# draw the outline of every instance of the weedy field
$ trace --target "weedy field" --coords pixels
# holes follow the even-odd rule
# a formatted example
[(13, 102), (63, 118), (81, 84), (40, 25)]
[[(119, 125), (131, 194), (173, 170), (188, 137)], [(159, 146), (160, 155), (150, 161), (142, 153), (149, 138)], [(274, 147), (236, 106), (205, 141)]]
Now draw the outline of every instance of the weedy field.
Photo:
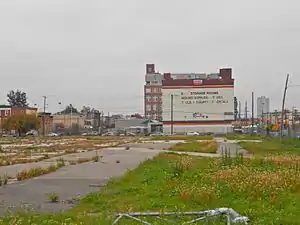
[(252, 134), (253, 135), (245, 134), (229, 134), (225, 136), (228, 140), (264, 140), (265, 138), (265, 136)]
[[(66, 213), (47, 215), (27, 215), (9, 216), (3, 219), (2, 224), (112, 224), (116, 212), (147, 212), (152, 211), (156, 212), (169, 211), (198, 211), (223, 207), (232, 208), (243, 216), (248, 216), (253, 224), (263, 225), (274, 224), (300, 224), (300, 170), (297, 164), (285, 163), (278, 163), (278, 160), (270, 158), (262, 158), (246, 159), (241, 156), (236, 158), (225, 157), (221, 158), (204, 158), (173, 154), (160, 154), (152, 160), (147, 161), (134, 170), (128, 172), (123, 178), (111, 180), (106, 187), (102, 188), (99, 192), (90, 194), (81, 201), (78, 206)], [(123, 220), (118, 224), (140, 224), (132, 220)], [(210, 224), (226, 224), (222, 218)], [(149, 220), (156, 224), (167, 224), (160, 221)], [(174, 223), (169, 224), (179, 224), (178, 219), (174, 218)]]
[(192, 141), (193, 142), (182, 143), (178, 143), (175, 145), (169, 148), (169, 150), (175, 151), (188, 152), (192, 152), (211, 153), (216, 153), (218, 149), (217, 143), (214, 141), (204, 141), (200, 142)]
[(240, 142), (240, 145), (248, 151), (252, 153), (257, 156), (279, 155), (300, 155), (300, 140), (296, 139), (281, 139), (283, 140), (272, 138), (268, 138), (263, 141), (263, 142), (259, 143), (249, 142)]
[(152, 137), (151, 140), (167, 140), (165, 141), (172, 140), (186, 140), (184, 141), (193, 140), (213, 140), (214, 137), (210, 135), (200, 136), (194, 136), (178, 135), (175, 135), (171, 136), (162, 136)]

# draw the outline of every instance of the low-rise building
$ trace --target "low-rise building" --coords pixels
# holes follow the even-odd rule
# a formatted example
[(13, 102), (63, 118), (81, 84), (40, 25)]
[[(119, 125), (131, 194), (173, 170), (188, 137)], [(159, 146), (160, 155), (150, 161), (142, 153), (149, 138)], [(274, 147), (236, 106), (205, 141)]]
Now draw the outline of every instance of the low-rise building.
[(55, 114), (57, 115), (53, 115), (53, 128), (54, 132), (60, 132), (64, 133), (66, 132), (71, 133), (75, 133), (79, 132), (84, 129), (84, 117), (80, 114)]
[(4, 120), (11, 116), (16, 115), (37, 115), (38, 110), (37, 108), (29, 107), (15, 107), (7, 105), (0, 105), (0, 133), (3, 133), (3, 128)]
[(41, 122), (39, 131), (38, 131), (40, 135), (47, 135), (53, 132), (53, 115), (52, 117), (51, 113), (38, 113), (38, 117), (40, 118)]

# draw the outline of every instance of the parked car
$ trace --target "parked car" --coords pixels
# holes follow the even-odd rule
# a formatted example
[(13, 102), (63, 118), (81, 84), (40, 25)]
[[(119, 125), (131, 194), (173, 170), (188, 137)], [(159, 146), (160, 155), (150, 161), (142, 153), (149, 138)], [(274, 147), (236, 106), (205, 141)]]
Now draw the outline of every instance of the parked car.
[(114, 133), (112, 132), (108, 132), (106, 133), (105, 133), (101, 136), (114, 136)]
[(53, 137), (55, 137), (60, 136), (56, 133), (53, 132), (48, 135), (48, 136)]
[(165, 135), (161, 132), (158, 132), (150, 134), (150, 136), (163, 136)]
[(17, 135), (15, 134), (2, 134), (1, 137), (17, 137)]
[(38, 135), (37, 131), (33, 130), (29, 131), (24, 135), (29, 136), (37, 136)]
[(136, 136), (136, 134), (132, 132), (127, 132), (126, 135), (129, 136)]
[(201, 135), (197, 132), (187, 132), (187, 134), (185, 135), (190, 136), (197, 136)]

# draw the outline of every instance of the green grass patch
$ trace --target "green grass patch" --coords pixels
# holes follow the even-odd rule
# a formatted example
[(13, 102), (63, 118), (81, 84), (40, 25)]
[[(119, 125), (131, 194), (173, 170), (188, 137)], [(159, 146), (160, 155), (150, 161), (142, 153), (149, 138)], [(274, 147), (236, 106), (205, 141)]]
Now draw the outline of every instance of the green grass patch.
[[(66, 213), (47, 215), (39, 215), (21, 214), (17, 216), (4, 218), (0, 224), (105, 224), (111, 224), (115, 218), (115, 213), (122, 212), (198, 211), (223, 207), (233, 208), (242, 215), (249, 217), (252, 225), (295, 224), (300, 224), (300, 182), (298, 178), (300, 174), (299, 168), (291, 165), (279, 165), (271, 161), (237, 158), (222, 158), (222, 159), (181, 156), (174, 154), (161, 154), (154, 159), (147, 161), (134, 170), (127, 173), (123, 178), (111, 180), (106, 187), (102, 188), (99, 192), (90, 194), (81, 201), (79, 205)], [(118, 224), (140, 224), (130, 220), (123, 220)], [(226, 224), (224, 219), (210, 224)], [(174, 217), (174, 224), (181, 224)], [(164, 224), (161, 222), (152, 224)]]
[(214, 141), (204, 141), (202, 142), (194, 142), (182, 143), (178, 143), (175, 145), (169, 148), (169, 150), (175, 151), (186, 152), (190, 152), (209, 153), (216, 153), (218, 147), (216, 142)]
[(252, 134), (230, 134), (225, 137), (229, 140), (262, 140), (266, 137), (264, 136), (263, 136), (255, 134), (251, 135)]
[(270, 138), (272, 139), (267, 139), (260, 143), (248, 142), (240, 142), (240, 144), (243, 148), (252, 153), (255, 155), (263, 156), (273, 154), (291, 154), (300, 155), (300, 140), (294, 139), (281, 139), (283, 140), (278, 139)]
[(214, 137), (212, 136), (207, 136), (209, 135), (203, 136), (192, 136), (180, 135), (177, 135), (173, 136), (162, 136), (152, 137), (151, 140), (213, 140)]

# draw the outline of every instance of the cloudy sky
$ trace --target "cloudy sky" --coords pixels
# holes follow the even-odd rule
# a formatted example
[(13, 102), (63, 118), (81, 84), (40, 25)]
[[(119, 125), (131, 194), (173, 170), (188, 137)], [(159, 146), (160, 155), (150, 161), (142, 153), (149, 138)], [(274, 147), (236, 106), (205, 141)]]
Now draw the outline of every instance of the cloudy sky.
[[(236, 0), (219, 1), (215, 0), (91, 0), (0, 0), (0, 91), (0, 103), (6, 102), (6, 94), (9, 90), (18, 88), (27, 92), (29, 101), (42, 107), (42, 95), (48, 96), (48, 110), (53, 111), (60, 110), (59, 101), (66, 105), (71, 103), (76, 106), (88, 105), (111, 112), (126, 112), (143, 111), (143, 91), (145, 63), (155, 63), (159, 72), (216, 72), (222, 67), (232, 67), (236, 81), (235, 95), (243, 102), (250, 99), (252, 90), (257, 95), (265, 95), (271, 97), (271, 108), (280, 108), (286, 73), (291, 73), (291, 85), (300, 84), (300, 3), (296, 0), (254, 0), (250, 1)], [(290, 87), (288, 94), (288, 106), (300, 107), (299, 97), (300, 87)]]

